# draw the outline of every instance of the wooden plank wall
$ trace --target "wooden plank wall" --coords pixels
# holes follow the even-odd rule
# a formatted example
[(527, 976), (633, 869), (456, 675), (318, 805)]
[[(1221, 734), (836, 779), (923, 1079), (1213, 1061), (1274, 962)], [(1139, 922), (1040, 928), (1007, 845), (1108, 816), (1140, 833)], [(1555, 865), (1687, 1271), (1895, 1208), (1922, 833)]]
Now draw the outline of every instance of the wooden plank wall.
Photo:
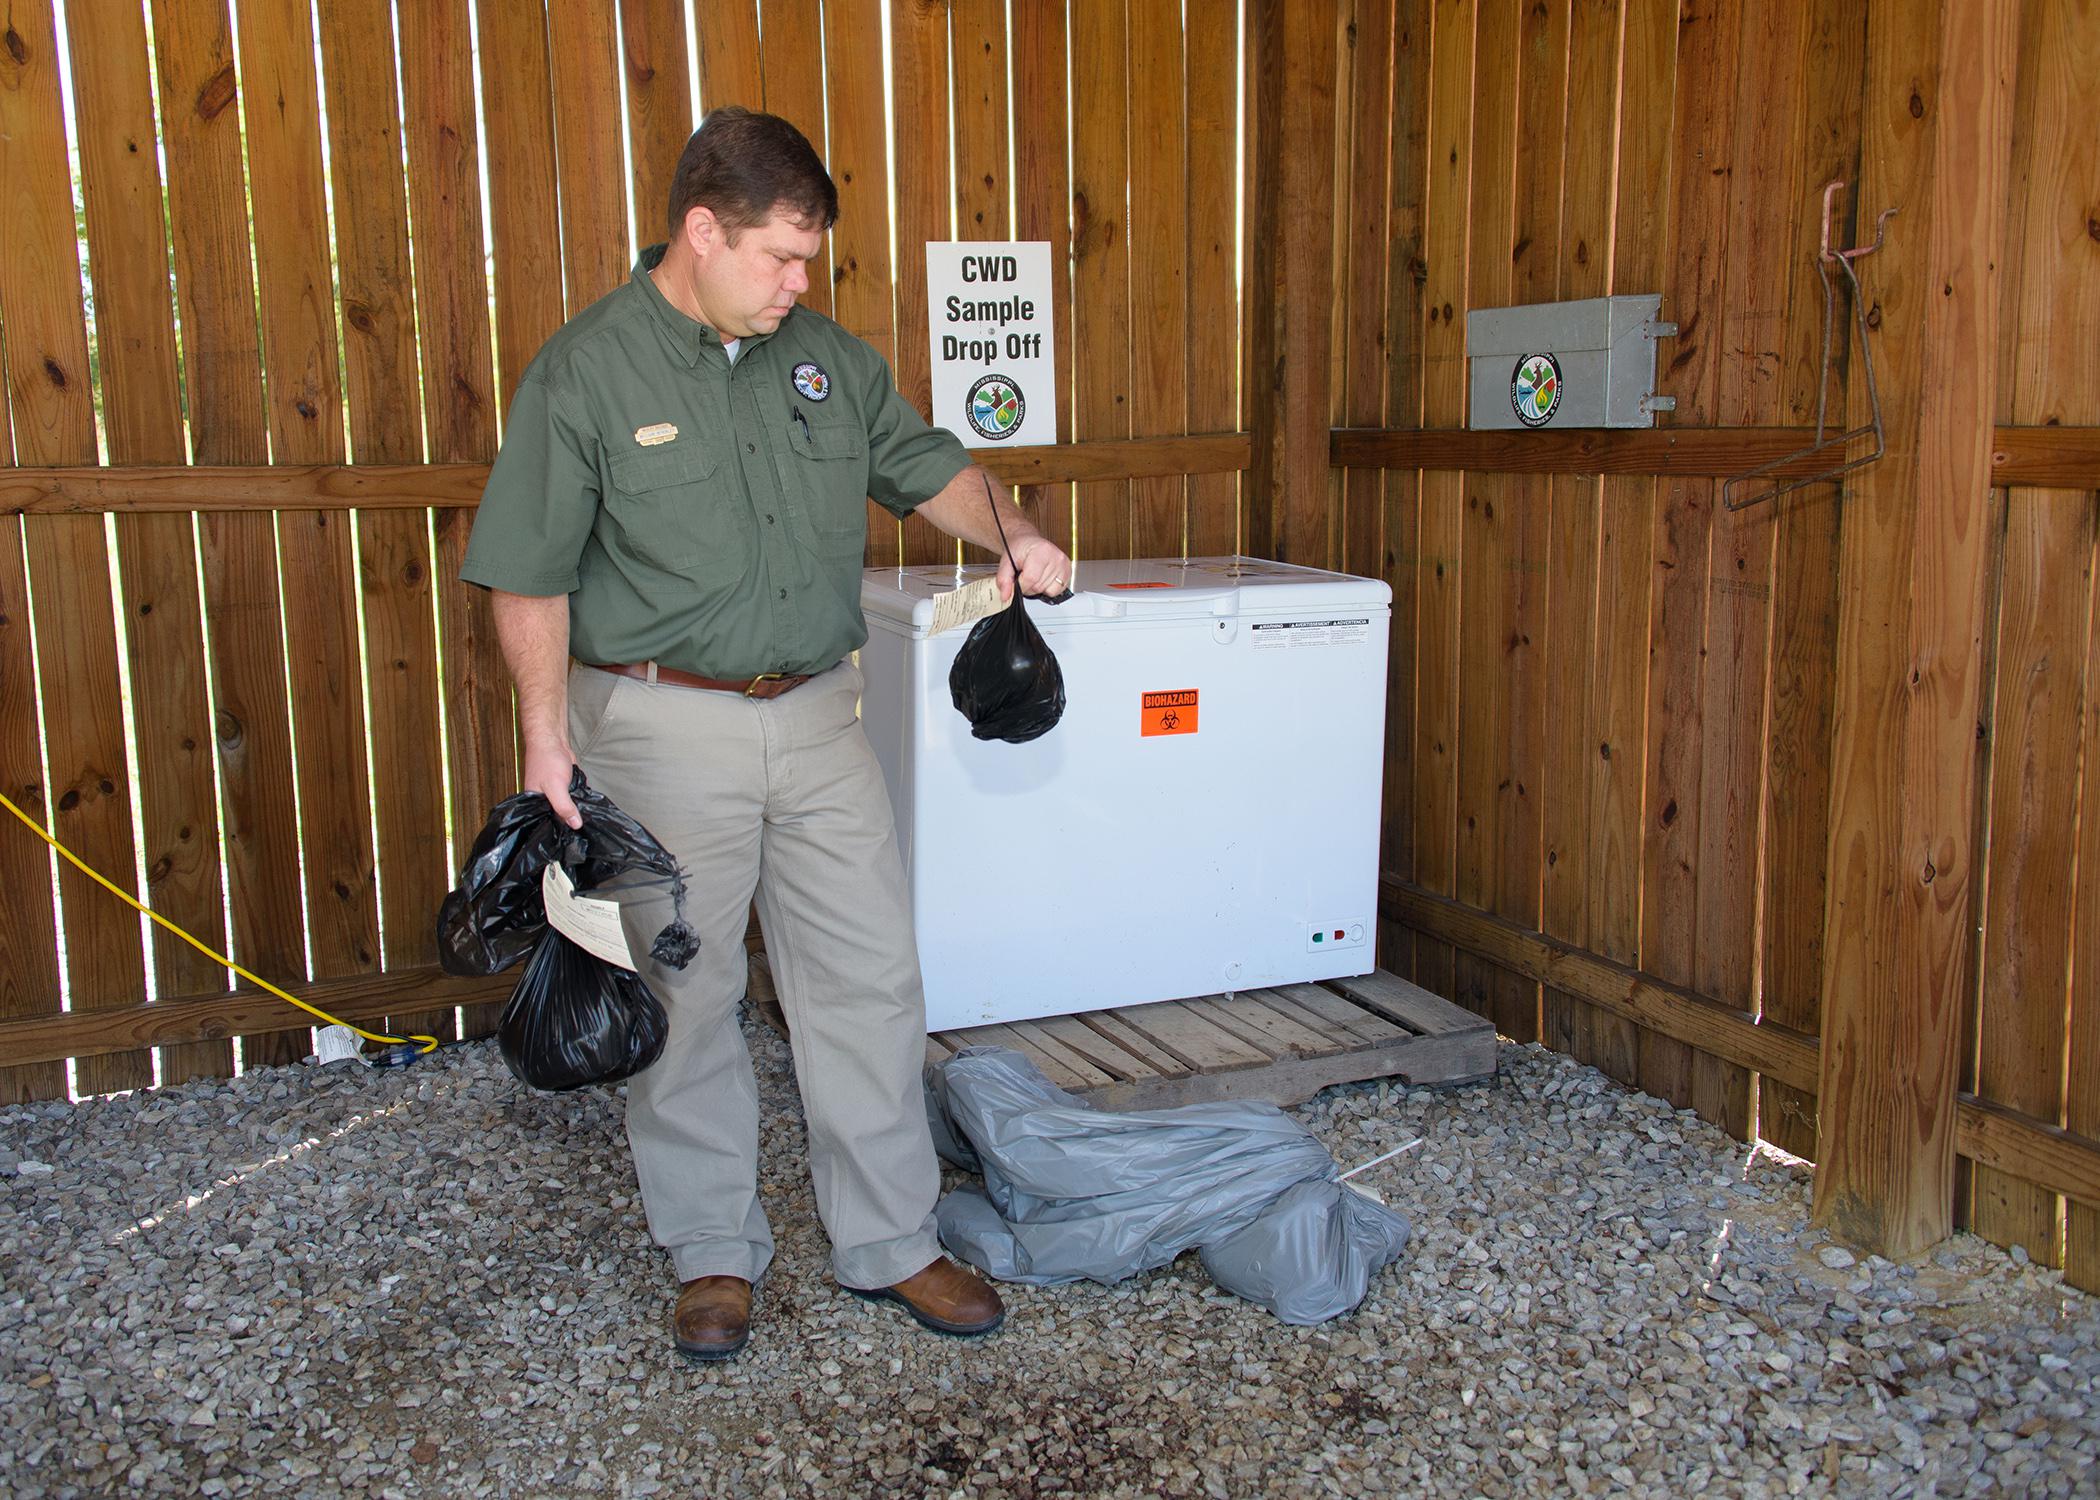
[[(1379, 558), (1395, 594), (1384, 862), (1389, 878), (1812, 1039), (1818, 1029), (1826, 905), (1840, 498), (1831, 484), (1731, 514), (1714, 478), (1349, 469), (1338, 488), (1344, 553)], [(1659, 389), (1678, 398), (1666, 427), (1802, 427), (1815, 421), (1823, 296), (1814, 261), (1823, 183), (1858, 178), (1869, 46), (1864, 8), (1838, 0), (1774, 8), (1732, 0), (1357, 0), (1340, 65), (1344, 202), (1338, 206), (1337, 426), (1463, 427), (1466, 309), (1613, 293), (1658, 292), (1680, 335), (1661, 344)], [(2100, 1141), (2100, 609), (2095, 603), (2097, 500), (2091, 488), (1998, 490), (1984, 699), (1986, 872), (1964, 1087), (2037, 1123)], [(2092, 223), (2100, 156), (2079, 123), (2075, 80), (2100, 68), (2100, 16), (2071, 0), (2034, 0), (2021, 9), (1997, 420), (2008, 427), (2094, 426), (2090, 330), (2100, 318), (2100, 264)], [(1815, 1096), (1391, 921), (1381, 954), (1400, 973), (1723, 1125), (1805, 1156), (1815, 1152)], [(1979, 1233), (2100, 1281), (2100, 1206), (2068, 1201), (2002, 1164), (1976, 1168), (1962, 1209)], [(1835, 237), (1871, 239), (1875, 211), (1845, 191)], [(1395, 58), (1382, 95), (1362, 78), (1367, 38)], [(1842, 422), (1857, 360), (1841, 347), (1830, 409)], [(1390, 248), (1382, 277), (1350, 242), (1367, 238)], [(1384, 170), (1361, 159), (1373, 138), (1391, 143)], [(1858, 262), (1871, 299), (1876, 261)]]
[[(147, 8), (136, 0), (20, 0), (0, 52), (0, 197), (11, 225), (0, 280), (7, 400), (0, 404), (0, 466), (242, 469), (370, 466), (383, 490), (361, 508), (128, 507), (119, 470), (103, 513), (0, 516), (0, 788), (98, 868), (274, 981), (338, 986), (403, 981), (388, 1026), (454, 1035), (454, 1013), (413, 1004), (435, 957), (430, 919), (466, 842), (518, 774), (510, 697), (481, 596), (453, 581), (473, 514), (454, 491), (388, 488), (424, 465), (486, 465), (523, 369), (554, 328), (626, 278), (638, 246), (660, 241), (668, 175), (700, 109), (731, 102), (779, 112), (802, 126), (835, 171), (843, 214), (804, 300), (877, 346), (923, 410), (930, 394), (923, 240), (1023, 236), (1053, 243), (1061, 437), (1144, 439), (1241, 429), (1242, 28), (1167, 0), (1085, 0), (1011, 7), (994, 0), (564, 0), (471, 7), (463, 0), (206, 0)], [(142, 1047), (130, 1039), (166, 1036), (137, 1006), (230, 996), (230, 975), (56, 863), (24, 830), (0, 831), (0, 1021), (116, 1008), (126, 1045), (82, 1055), (71, 1086), (90, 1093), (213, 1074), (308, 1053), (304, 1029)], [(1139, 453), (1026, 488), (1023, 503), (1081, 556), (1233, 551), (1239, 534), (1239, 474), (1182, 475)], [(955, 557), (933, 529), (871, 510), (871, 562)], [(68, 1069), (49, 1060), (0, 1067), (0, 1101), (64, 1096)], [(1375, 21), (1358, 133), (1386, 168), (1377, 111), (1390, 73)], [(1358, 522), (1358, 548), (1376, 546), (1376, 484)], [(1363, 415), (1382, 417), (1375, 354)], [(468, 1009), (464, 1034), (486, 1034), (493, 1012)], [(1384, 276), (1373, 245), (1361, 276)]]

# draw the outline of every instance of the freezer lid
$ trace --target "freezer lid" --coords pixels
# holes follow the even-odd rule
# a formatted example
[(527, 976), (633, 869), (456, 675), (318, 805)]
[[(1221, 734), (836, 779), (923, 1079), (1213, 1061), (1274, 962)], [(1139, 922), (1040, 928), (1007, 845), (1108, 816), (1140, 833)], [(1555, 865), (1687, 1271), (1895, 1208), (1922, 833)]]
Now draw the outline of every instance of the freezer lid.
[[(1296, 613), (1333, 608), (1386, 609), (1392, 592), (1384, 581), (1243, 556), (1181, 559), (1084, 560), (1075, 565), (1071, 586), (1074, 598), (1056, 607), (1031, 599), (1029, 615), (1044, 627), (1135, 617), (1158, 619)], [(868, 620), (922, 636), (931, 624), (934, 598), (993, 571), (993, 564), (869, 568), (864, 574), (861, 603)]]

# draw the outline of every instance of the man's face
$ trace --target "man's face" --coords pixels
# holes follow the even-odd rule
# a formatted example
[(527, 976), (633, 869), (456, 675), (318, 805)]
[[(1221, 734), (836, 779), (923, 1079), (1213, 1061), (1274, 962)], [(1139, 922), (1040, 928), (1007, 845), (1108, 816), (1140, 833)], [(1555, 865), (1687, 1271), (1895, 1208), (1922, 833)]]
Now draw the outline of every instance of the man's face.
[(695, 270), (697, 299), (719, 334), (726, 339), (773, 333), (809, 285), (807, 265), (822, 248), (824, 234), (776, 211), (762, 223), (731, 235), (711, 218), (699, 231)]

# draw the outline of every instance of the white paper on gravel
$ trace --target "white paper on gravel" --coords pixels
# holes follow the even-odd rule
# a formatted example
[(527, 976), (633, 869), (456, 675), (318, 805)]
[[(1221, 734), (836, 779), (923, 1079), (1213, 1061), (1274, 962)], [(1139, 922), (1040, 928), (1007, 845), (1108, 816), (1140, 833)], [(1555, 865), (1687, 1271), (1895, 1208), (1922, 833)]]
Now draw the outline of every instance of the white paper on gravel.
[(565, 867), (555, 860), (545, 867), (542, 884), (546, 910), (550, 925), (586, 951), (607, 962), (631, 971), (637, 968), (628, 945), (618, 903), (578, 895)]
[(361, 1061), (361, 1044), (359, 1036), (351, 1027), (341, 1024), (333, 1024), (319, 1029), (316, 1033), (316, 1061), (322, 1065), (345, 1061)]

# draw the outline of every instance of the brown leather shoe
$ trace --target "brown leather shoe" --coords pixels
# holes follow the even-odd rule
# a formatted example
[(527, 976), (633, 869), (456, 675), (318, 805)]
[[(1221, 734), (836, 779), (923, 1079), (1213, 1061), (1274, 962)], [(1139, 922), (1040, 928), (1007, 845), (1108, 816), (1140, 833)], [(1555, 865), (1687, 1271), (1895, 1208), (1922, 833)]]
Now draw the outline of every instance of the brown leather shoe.
[(911, 1277), (885, 1289), (845, 1289), (866, 1300), (895, 1302), (903, 1306), (921, 1325), (938, 1332), (959, 1336), (975, 1336), (991, 1333), (1003, 1323), (1004, 1307), (995, 1289), (975, 1273), (944, 1256)]
[(735, 1357), (748, 1343), (752, 1287), (748, 1280), (728, 1275), (714, 1275), (683, 1283), (674, 1314), (674, 1345), (680, 1354), (697, 1361), (718, 1361)]

